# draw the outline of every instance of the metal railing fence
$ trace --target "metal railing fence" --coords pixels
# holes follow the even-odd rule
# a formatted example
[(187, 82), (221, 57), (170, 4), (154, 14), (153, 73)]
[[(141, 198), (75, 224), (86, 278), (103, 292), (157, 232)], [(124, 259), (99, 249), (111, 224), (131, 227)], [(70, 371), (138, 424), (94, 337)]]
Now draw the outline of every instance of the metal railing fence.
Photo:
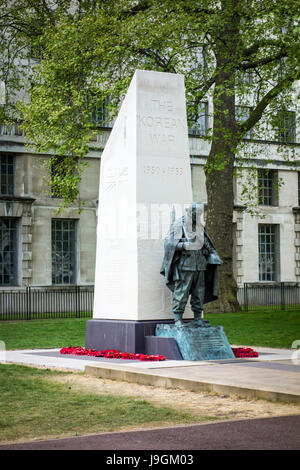
[(238, 289), (238, 300), (243, 311), (259, 310), (267, 307), (268, 309), (277, 310), (285, 310), (300, 309), (300, 284), (292, 282), (281, 282), (279, 283), (268, 283), (264, 284), (258, 283), (244, 283), (243, 287)]
[[(92, 316), (94, 295), (94, 286), (35, 287), (37, 286), (10, 290), (6, 289), (0, 291), (0, 321), (8, 320), (12, 321), (19, 320), (49, 319), (62, 318), (87, 318)], [(274, 310), (285, 310), (300, 309), (300, 283), (282, 282), (280, 283), (261, 284), (259, 283), (246, 283), (241, 287), (238, 288), (238, 300), (241, 307), (242, 311), (251, 311), (262, 310), (266, 308)]]
[(27, 287), (23, 289), (7, 290), (0, 291), (0, 321), (5, 320), (25, 320), (42, 319), (65, 318), (83, 318), (91, 316), (93, 308), (94, 286), (65, 286), (63, 287)]

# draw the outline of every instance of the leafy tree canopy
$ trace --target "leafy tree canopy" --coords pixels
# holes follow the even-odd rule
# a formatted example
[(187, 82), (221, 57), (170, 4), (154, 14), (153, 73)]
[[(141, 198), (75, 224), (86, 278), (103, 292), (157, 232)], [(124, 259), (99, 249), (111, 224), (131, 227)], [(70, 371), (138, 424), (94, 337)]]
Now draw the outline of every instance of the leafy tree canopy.
[[(25, 14), (26, 24), (18, 38), (28, 44), (28, 36), (34, 45), (42, 51), (42, 59), (31, 78), (30, 103), (21, 107), (28, 140), (34, 143), (38, 151), (53, 152), (57, 155), (71, 155), (81, 158), (87, 154), (93, 125), (90, 118), (94, 107), (110, 97), (110, 109), (112, 113), (116, 112), (136, 68), (150, 69), (185, 74), (188, 117), (190, 126), (195, 125), (202, 110), (201, 104), (209, 94), (214, 94), (214, 107), (222, 103), (224, 93), (234, 95), (236, 100), (249, 107), (249, 113), (242, 123), (236, 115), (235, 128), (225, 128), (215, 115), (214, 131), (222, 130), (222, 136), (236, 148), (248, 130), (256, 126), (259, 138), (259, 122), (263, 126), (275, 116), (278, 108), (289, 107), (291, 85), (299, 76), (298, 60), (299, 48), (298, 2), (294, 0), (281, 1), (267, 0), (223, 0), (219, 1), (169, 0), (118, 0), (110, 1), (104, 0), (69, 2), (40, 2), (23, 0), (24, 6), (31, 3), (32, 8), (23, 13), (19, 9), (14, 22), (22, 22)], [(226, 165), (226, 157), (220, 151), (218, 156), (208, 162), (208, 168), (221, 169)], [(213, 130), (205, 137), (212, 140)]]
[[(94, 109), (109, 97), (110, 113), (115, 115), (136, 68), (184, 74), (185, 78), (189, 127), (196, 126), (202, 111), (202, 102), (211, 97), (212, 107), (208, 110), (213, 123), (205, 137), (212, 143), (205, 167), (208, 204), (207, 227), (224, 262), (221, 270), (220, 297), (228, 299), (222, 306), (223, 311), (237, 308), (235, 283), (232, 270), (232, 223), (234, 204), (233, 181), (243, 153), (244, 138), (251, 129), (253, 139), (260, 140), (286, 121), (286, 110), (296, 110), (297, 81), (300, 77), (299, 68), (299, 0), (143, 0), (55, 0), (6, 0), (11, 17), (0, 12), (2, 36), (11, 50), (17, 51), (15, 57), (22, 57), (18, 50), (28, 49), (32, 43), (41, 53), (41, 61), (32, 68), (28, 103), (23, 99), (18, 108), (29, 141), (38, 152), (53, 153), (54, 163), (62, 155), (65, 163), (57, 166), (58, 171), (51, 183), (54, 192), (59, 192), (67, 205), (77, 198), (81, 167), (89, 150), (93, 124), (90, 119)], [(12, 86), (16, 90), (22, 77), (21, 68), (12, 68), (13, 61), (4, 55)], [(247, 107), (247, 113), (237, 111), (236, 104)], [(247, 144), (247, 153), (256, 151)], [(10, 22), (9, 26), (4, 26), (8, 17)]]

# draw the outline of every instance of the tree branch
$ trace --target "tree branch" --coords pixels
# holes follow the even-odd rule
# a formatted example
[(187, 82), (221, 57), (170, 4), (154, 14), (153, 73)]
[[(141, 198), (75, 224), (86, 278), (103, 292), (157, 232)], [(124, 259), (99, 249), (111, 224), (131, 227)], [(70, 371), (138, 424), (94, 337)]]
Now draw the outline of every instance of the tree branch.
[(136, 51), (140, 54), (153, 59), (159, 67), (161, 67), (166, 71), (172, 71), (176, 73), (176, 71), (174, 67), (170, 65), (170, 58), (167, 62), (158, 52), (158, 51), (142, 49), (136, 49)]
[(273, 39), (262, 39), (252, 44), (249, 48), (245, 48), (241, 53), (242, 56), (246, 58), (258, 52), (259, 49), (266, 46), (282, 47), (282, 41), (280, 41)]
[(216, 73), (207, 81), (206, 81), (201, 85), (193, 88), (192, 91), (195, 92), (201, 90), (203, 96), (204, 95), (205, 95), (213, 85), (215, 82), (219, 74), (219, 73), (220, 72)]
[(241, 63), (238, 67), (239, 70), (243, 71), (260, 66), (266, 65), (274, 61), (277, 61), (287, 56), (288, 55), (286, 50), (282, 51), (275, 55), (271, 55), (267, 57), (251, 62)]
[(278, 96), (283, 90), (291, 86), (295, 80), (300, 79), (300, 71), (294, 76), (289, 76), (285, 78), (278, 83), (267, 93), (265, 95), (257, 105), (252, 111), (248, 119), (241, 123), (237, 124), (238, 132), (243, 135), (257, 124), (261, 118), (266, 108), (274, 98)]

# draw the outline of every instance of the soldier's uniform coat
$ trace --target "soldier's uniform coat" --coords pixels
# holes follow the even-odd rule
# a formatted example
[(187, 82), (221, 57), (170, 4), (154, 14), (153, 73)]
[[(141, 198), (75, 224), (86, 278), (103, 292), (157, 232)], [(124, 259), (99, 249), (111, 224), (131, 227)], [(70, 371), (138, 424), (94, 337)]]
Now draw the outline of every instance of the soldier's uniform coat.
[[(183, 216), (182, 218), (174, 222), (171, 227), (168, 235), (165, 240), (165, 251), (162, 266), (160, 272), (166, 279), (166, 286), (174, 293), (176, 279), (179, 280), (181, 270), (185, 271), (188, 270), (195, 271), (195, 262), (199, 264), (201, 269), (205, 270), (205, 288), (204, 303), (210, 302), (218, 298), (218, 279), (217, 266), (221, 264), (221, 261), (214, 247), (212, 242), (204, 228), (204, 244), (201, 250), (205, 260), (206, 258), (206, 263), (198, 256), (190, 250), (186, 252), (177, 250), (178, 243), (181, 242), (184, 236), (183, 231)], [(186, 261), (182, 261), (183, 257), (192, 257), (192, 259)]]

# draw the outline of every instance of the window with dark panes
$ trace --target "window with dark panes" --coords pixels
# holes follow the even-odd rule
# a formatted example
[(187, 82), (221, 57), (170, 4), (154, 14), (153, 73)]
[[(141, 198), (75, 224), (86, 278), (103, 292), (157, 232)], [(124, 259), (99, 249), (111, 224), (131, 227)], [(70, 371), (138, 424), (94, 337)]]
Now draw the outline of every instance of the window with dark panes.
[(253, 83), (253, 71), (251, 70), (246, 70), (246, 71), (242, 73), (242, 82), (249, 85)]
[(258, 205), (278, 205), (278, 174), (277, 170), (259, 169), (258, 172)]
[[(249, 118), (252, 108), (248, 106), (243, 106), (237, 105), (235, 108), (235, 113), (237, 122), (241, 123), (245, 121)], [(245, 139), (250, 139), (252, 136), (252, 129), (249, 129), (244, 136)]]
[(69, 219), (52, 219), (52, 284), (76, 284), (76, 221)]
[(92, 108), (91, 117), (91, 121), (95, 126), (102, 127), (111, 127), (110, 118), (108, 107), (108, 103), (109, 101), (107, 97), (106, 99), (99, 103), (96, 103)]
[(0, 178), (1, 182), (0, 189), (0, 195), (14, 195), (14, 155), (10, 154), (2, 153), (0, 155)]
[(70, 165), (70, 160), (60, 156), (56, 156), (52, 158), (51, 165), (51, 189), (50, 187), (51, 194), (51, 198), (63, 198), (62, 185), (64, 178), (75, 177), (78, 173), (78, 159), (73, 158)]
[(200, 73), (202, 77), (205, 77), (205, 75), (208, 71), (208, 59), (207, 52), (204, 44), (203, 46), (195, 48), (195, 67)]
[(294, 143), (296, 140), (296, 113), (292, 111), (283, 110), (278, 114), (277, 119), (277, 138), (280, 142), (287, 143)]
[(18, 278), (18, 247), (17, 224), (17, 219), (11, 218), (0, 218), (0, 286), (10, 286), (17, 285)]
[(206, 102), (201, 102), (198, 107), (197, 115), (195, 119), (195, 124), (190, 127), (189, 130), (189, 134), (192, 135), (205, 135), (207, 134), (208, 126), (208, 103)]
[(276, 251), (276, 237), (277, 229), (276, 225), (268, 224), (259, 224), (258, 229), (259, 260), (259, 281), (276, 281), (277, 256)]
[(56, 158), (52, 160), (51, 167), (51, 178), (52, 182), (51, 191), (51, 197), (54, 198), (62, 198), (62, 194), (58, 184), (57, 183), (57, 175), (63, 177), (66, 175), (66, 171), (63, 167), (63, 157), (61, 157), (57, 156)]

